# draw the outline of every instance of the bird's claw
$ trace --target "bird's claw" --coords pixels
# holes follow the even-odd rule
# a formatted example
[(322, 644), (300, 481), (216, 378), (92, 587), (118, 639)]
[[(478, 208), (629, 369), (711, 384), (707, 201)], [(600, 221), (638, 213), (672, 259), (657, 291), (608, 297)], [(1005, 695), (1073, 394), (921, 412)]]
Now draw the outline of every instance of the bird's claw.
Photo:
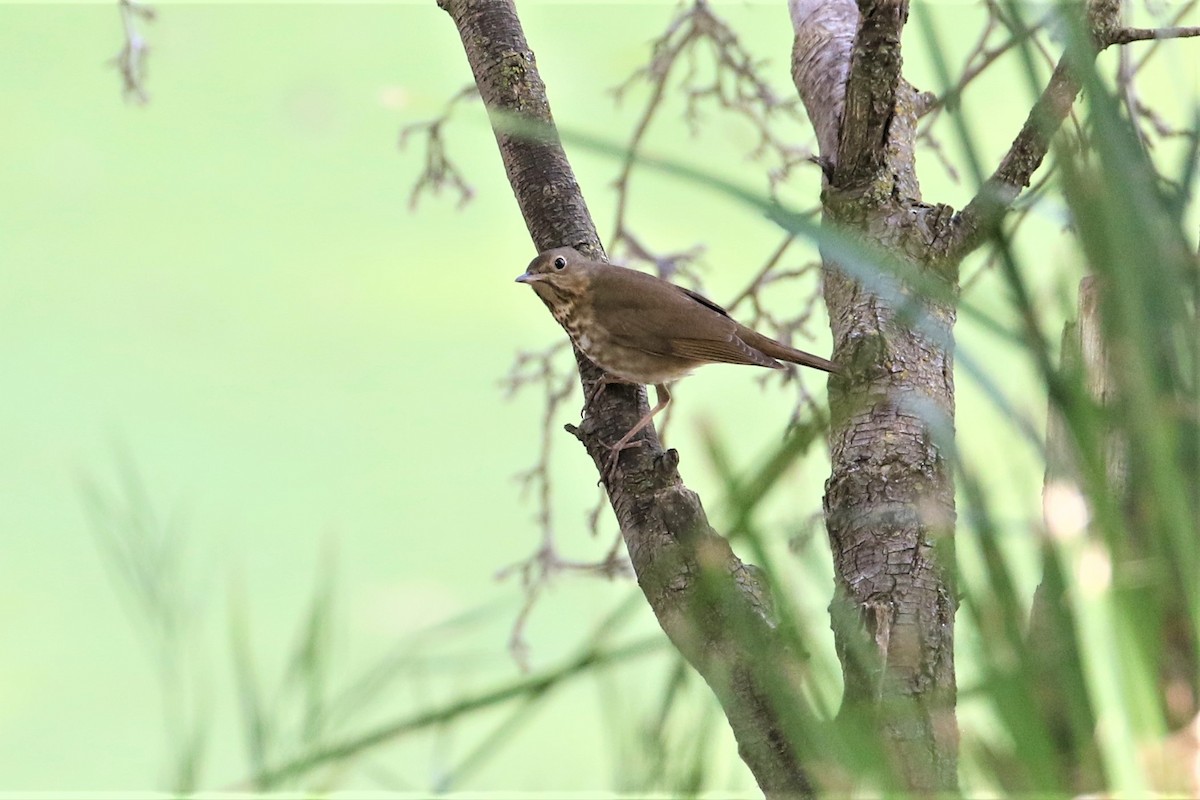
[(603, 470), (601, 481), (604, 482), (613, 480), (616, 476), (617, 467), (619, 459), (620, 453), (626, 450), (643, 446), (647, 443), (645, 439), (631, 440), (633, 441), (619, 442), (610, 446), (606, 445), (610, 451)]

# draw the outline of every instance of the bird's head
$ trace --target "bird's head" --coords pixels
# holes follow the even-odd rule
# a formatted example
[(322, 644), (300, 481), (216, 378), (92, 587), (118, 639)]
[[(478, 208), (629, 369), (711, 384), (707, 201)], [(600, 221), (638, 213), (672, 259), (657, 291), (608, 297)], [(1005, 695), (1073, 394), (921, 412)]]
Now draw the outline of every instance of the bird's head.
[(532, 260), (525, 272), (517, 277), (515, 281), (530, 285), (543, 300), (550, 304), (567, 301), (582, 294), (587, 289), (589, 260), (571, 247), (561, 247), (544, 251)]

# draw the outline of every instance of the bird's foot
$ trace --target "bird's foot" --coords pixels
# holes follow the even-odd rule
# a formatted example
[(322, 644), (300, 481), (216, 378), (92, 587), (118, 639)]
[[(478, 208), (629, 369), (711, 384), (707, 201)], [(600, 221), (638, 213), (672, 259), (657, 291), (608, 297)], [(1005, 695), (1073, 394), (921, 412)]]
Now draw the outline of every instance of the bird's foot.
[(643, 446), (647, 443), (645, 439), (639, 439), (631, 441), (622, 440), (611, 446), (605, 445), (609, 448), (609, 452), (602, 475), (601, 481), (609, 481), (616, 477), (617, 468), (620, 455), (623, 451)]
[(630, 385), (628, 382), (618, 379), (613, 378), (607, 374), (603, 374), (595, 383), (591, 389), (586, 395), (584, 404), (581, 410), (581, 417), (591, 416), (591, 407), (610, 385)]

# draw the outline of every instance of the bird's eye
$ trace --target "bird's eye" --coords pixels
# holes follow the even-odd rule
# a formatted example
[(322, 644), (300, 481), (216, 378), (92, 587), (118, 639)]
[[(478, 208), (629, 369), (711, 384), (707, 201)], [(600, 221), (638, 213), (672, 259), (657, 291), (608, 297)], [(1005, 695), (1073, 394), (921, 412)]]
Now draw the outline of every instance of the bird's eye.
[(566, 260), (564, 256), (556, 257), (553, 263), (555, 269), (559, 270), (563, 269), (566, 265)]

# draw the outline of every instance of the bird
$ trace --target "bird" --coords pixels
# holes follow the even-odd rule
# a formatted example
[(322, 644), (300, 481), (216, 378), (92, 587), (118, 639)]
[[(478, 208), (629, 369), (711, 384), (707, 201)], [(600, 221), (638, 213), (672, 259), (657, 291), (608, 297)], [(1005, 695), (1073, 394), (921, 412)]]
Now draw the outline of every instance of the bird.
[(610, 472), (622, 450), (640, 443), (629, 444), (671, 401), (669, 385), (707, 363), (729, 363), (785, 370), (785, 361), (832, 373), (842, 371), (834, 362), (780, 343), (733, 320), (724, 308), (698, 293), (649, 274), (589, 258), (570, 247), (559, 247), (540, 252), (516, 281), (530, 286), (565, 330), (573, 344), (606, 374), (585, 402), (585, 410), (607, 384), (618, 383), (656, 386), (657, 404), (611, 447)]

